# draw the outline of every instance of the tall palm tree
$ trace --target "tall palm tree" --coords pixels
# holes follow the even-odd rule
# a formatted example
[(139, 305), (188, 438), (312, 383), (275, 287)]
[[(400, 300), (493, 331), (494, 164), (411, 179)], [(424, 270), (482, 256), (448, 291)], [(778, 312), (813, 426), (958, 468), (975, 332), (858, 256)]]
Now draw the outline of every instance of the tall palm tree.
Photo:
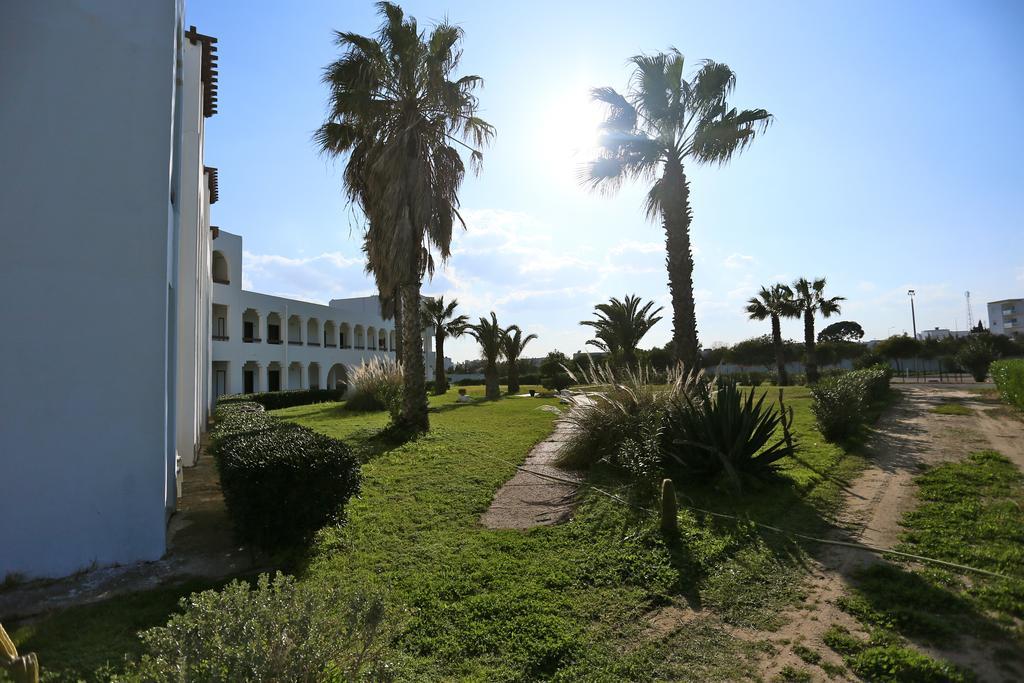
[(770, 288), (762, 286), (759, 295), (750, 299), (745, 309), (751, 319), (762, 320), (770, 317), (772, 330), (772, 339), (775, 355), (779, 386), (788, 386), (788, 376), (785, 366), (784, 348), (781, 333), (781, 318), (797, 317), (799, 312), (793, 299), (793, 290), (785, 284), (775, 284)]
[(382, 294), (397, 292), (402, 329), (405, 381), (400, 426), (419, 431), (428, 429), (423, 348), (421, 344), (420, 292), (424, 275), (432, 275), (436, 256), (443, 262), (449, 257), (453, 226), (460, 218), (458, 192), (466, 170), (457, 144), (469, 150), (472, 170), (479, 171), (482, 158), (480, 148), (493, 137), (494, 128), (475, 115), (480, 107), (474, 91), (483, 84), (480, 76), (453, 77), (461, 57), (462, 28), (442, 22), (426, 33), (394, 3), (380, 2), (377, 6), (384, 23), (373, 38), (343, 31), (335, 34), (343, 55), (325, 69), (323, 80), (330, 89), (329, 113), (314, 137), (324, 154), (348, 157), (342, 182), (349, 200), (359, 206), (367, 220), (365, 243), (368, 262)]
[(641, 307), (642, 299), (634, 295), (627, 295), (623, 301), (613, 297), (606, 303), (599, 304), (594, 307), (596, 320), (581, 321), (580, 324), (594, 328), (595, 339), (588, 340), (586, 344), (597, 348), (609, 354), (616, 361), (630, 366), (636, 362), (636, 349), (643, 336), (662, 318), (656, 314), (662, 311), (662, 306), (652, 311), (655, 301), (649, 301)]
[(481, 317), (478, 324), (468, 326), (466, 332), (476, 339), (481, 347), (481, 354), (485, 362), (485, 370), (486, 396), (490, 399), (500, 398), (498, 363), (503, 354), (503, 345), (504, 331), (498, 324), (495, 313), (491, 311), (491, 320)]
[(422, 311), (423, 325), (434, 328), (435, 348), (435, 366), (434, 395), (443, 395), (449, 389), (445, 372), (444, 359), (444, 342), (447, 337), (460, 337), (465, 333), (470, 319), (465, 315), (454, 316), (458, 303), (455, 299), (446, 305), (442, 296), (424, 299)]
[(818, 374), (815, 346), (815, 317), (818, 312), (825, 318), (840, 313), (840, 303), (846, 297), (826, 297), (824, 291), (827, 280), (823, 277), (812, 281), (802, 278), (795, 281), (793, 285), (797, 315), (802, 315), (804, 323), (805, 353), (805, 366), (808, 384), (817, 382)]
[(536, 334), (531, 334), (524, 337), (521, 329), (516, 325), (512, 325), (504, 330), (502, 341), (503, 354), (508, 368), (508, 394), (517, 394), (520, 390), (518, 362), (524, 349), (529, 342), (538, 338)]
[(674, 347), (678, 358), (692, 368), (700, 361), (693, 293), (693, 263), (689, 232), (692, 214), (689, 202), (689, 184), (683, 167), (688, 159), (698, 164), (724, 164), (748, 146), (758, 132), (764, 132), (773, 117), (763, 109), (736, 110), (726, 102), (735, 85), (735, 75), (728, 66), (708, 60), (702, 62), (690, 81), (683, 78), (684, 57), (674, 48), (667, 53), (633, 56), (633, 74), (626, 96), (608, 87), (592, 89), (592, 98), (608, 106), (598, 158), (585, 165), (580, 174), (581, 182), (595, 189), (613, 192), (626, 180), (638, 180), (651, 184), (644, 207), (649, 220), (661, 219), (666, 236), (668, 281), (672, 299)]

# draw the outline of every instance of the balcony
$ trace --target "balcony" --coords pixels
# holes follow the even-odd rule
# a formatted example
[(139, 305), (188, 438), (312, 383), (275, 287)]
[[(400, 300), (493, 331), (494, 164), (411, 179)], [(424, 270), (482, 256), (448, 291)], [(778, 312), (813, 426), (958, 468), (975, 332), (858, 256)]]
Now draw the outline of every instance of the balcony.
[(320, 347), (322, 345), (318, 342), (307, 342), (307, 345), (310, 346)]
[(289, 340), (288, 343), (290, 345), (303, 345), (303, 342), (300, 340)]
[(269, 344), (279, 345), (283, 343), (284, 342), (280, 339), (268, 339), (267, 342)]
[(225, 278), (214, 276), (212, 279), (213, 282), (219, 284), (230, 285), (230, 280), (229, 280)]
[(327, 348), (337, 348), (337, 344), (329, 343), (323, 345)]
[(215, 334), (211, 336), (214, 341), (229, 341), (229, 336), (223, 335), (219, 335)]
[(243, 337), (243, 342), (246, 343), (259, 343), (262, 341), (261, 338), (255, 337)]

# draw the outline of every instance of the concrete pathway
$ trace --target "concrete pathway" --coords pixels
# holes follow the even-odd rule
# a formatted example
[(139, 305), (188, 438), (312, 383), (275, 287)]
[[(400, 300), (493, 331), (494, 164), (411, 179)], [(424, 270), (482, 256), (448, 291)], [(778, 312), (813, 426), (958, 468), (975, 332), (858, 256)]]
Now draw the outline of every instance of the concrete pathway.
[(557, 524), (568, 520), (573, 512), (578, 485), (566, 483), (547, 478), (551, 476), (580, 482), (583, 478), (579, 474), (561, 469), (554, 464), (560, 444), (565, 441), (571, 428), (565, 420), (558, 420), (552, 434), (534, 447), (521, 467), (512, 478), (499, 489), (490, 506), (481, 518), (481, 523), (490, 529), (526, 529), (538, 526)]

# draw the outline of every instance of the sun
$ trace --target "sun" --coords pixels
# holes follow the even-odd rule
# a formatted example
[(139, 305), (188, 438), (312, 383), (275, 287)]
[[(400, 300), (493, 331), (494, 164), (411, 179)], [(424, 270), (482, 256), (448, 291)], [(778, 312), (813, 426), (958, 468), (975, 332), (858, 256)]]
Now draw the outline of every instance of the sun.
[(539, 141), (544, 158), (548, 160), (549, 173), (568, 183), (576, 184), (580, 166), (597, 155), (599, 145), (600, 125), (604, 118), (604, 108), (590, 98), (589, 87), (581, 86), (565, 90), (544, 107), (540, 122)]

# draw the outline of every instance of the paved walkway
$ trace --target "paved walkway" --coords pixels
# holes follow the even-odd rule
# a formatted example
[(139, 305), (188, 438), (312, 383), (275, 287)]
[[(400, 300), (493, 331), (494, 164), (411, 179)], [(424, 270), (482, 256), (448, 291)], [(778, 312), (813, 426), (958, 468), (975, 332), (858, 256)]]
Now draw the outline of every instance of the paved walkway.
[(562, 469), (554, 465), (561, 442), (566, 440), (570, 427), (564, 420), (559, 420), (552, 435), (534, 447), (521, 467), (512, 478), (499, 489), (489, 508), (482, 516), (481, 523), (490, 529), (526, 529), (538, 526), (557, 524), (568, 520), (573, 512), (578, 485), (566, 483), (548, 478), (550, 476), (582, 482), (582, 475)]

